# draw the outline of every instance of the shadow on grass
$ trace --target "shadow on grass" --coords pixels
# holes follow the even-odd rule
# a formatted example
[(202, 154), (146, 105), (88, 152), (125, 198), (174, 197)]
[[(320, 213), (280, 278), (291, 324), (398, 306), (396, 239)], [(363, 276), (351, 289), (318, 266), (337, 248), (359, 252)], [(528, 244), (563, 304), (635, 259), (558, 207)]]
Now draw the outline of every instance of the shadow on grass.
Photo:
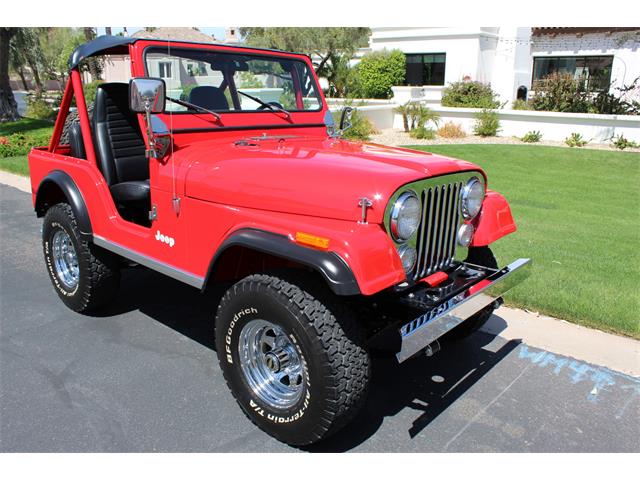
[(51, 127), (53, 127), (54, 121), (25, 118), (21, 119), (21, 120), (13, 122), (0, 123), (0, 136), (7, 136), (16, 133), (21, 133), (33, 130)]
[[(495, 351), (483, 348), (494, 339), (495, 335), (478, 332), (464, 340), (443, 345), (443, 350), (432, 357), (420, 356), (399, 365), (393, 355), (376, 354), (372, 359), (373, 375), (367, 400), (357, 417), (344, 429), (331, 437), (304, 449), (311, 452), (342, 452), (351, 450), (364, 442), (378, 431), (385, 417), (395, 416), (408, 407), (417, 413), (411, 424), (406, 425), (406, 436), (414, 438), (504, 358), (520, 345), (520, 341), (509, 341)], [(142, 268), (124, 270), (119, 294), (109, 308), (100, 312), (98, 316), (108, 317), (136, 310), (208, 348), (215, 350), (214, 325), (215, 310), (227, 286), (222, 286), (203, 294), (198, 290), (155, 272)], [(498, 317), (497, 328), (501, 331), (506, 324)]]

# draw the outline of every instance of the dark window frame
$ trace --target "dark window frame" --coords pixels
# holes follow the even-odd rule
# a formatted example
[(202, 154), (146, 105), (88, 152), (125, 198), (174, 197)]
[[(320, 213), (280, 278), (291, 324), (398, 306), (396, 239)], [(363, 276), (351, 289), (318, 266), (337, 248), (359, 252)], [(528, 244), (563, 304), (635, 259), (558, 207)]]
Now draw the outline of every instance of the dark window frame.
[(172, 73), (172, 62), (168, 61), (161, 61), (163, 62), (159, 62), (159, 74), (160, 78), (167, 79), (171, 79), (173, 78)]
[[(406, 74), (404, 84), (406, 86), (445, 86), (445, 76), (446, 72), (447, 56), (446, 52), (425, 52), (423, 53), (405, 53), (406, 63)], [(421, 62), (415, 62), (422, 65), (421, 82), (419, 85), (414, 85), (413, 83), (409, 83), (409, 61), (410, 57), (422, 57)], [(425, 65), (442, 65), (442, 72), (432, 72), (431, 77), (435, 75), (439, 77), (441, 76), (441, 80), (429, 82), (425, 81), (426, 75)], [(433, 61), (428, 63), (424, 61), (424, 57), (429, 56), (435, 57), (440, 56), (444, 56), (444, 61), (440, 62)]]
[[(308, 82), (307, 91), (313, 88), (315, 90), (319, 104), (318, 109), (287, 109), (289, 113), (315, 113), (323, 111), (325, 103), (321, 90), (314, 74), (314, 69), (301, 59), (291, 57), (284, 55), (277, 55), (282, 52), (275, 50), (270, 50), (265, 53), (245, 53), (222, 51), (211, 49), (205, 49), (207, 53), (229, 56), (240, 56), (249, 57), (258, 60), (262, 59), (264, 60), (283, 61), (290, 62), (296, 65), (301, 64), (308, 70)], [(182, 58), (179, 54), (180, 52), (184, 53), (192, 51), (198, 53), (203, 51), (203, 48), (185, 47), (179, 47), (168, 49), (171, 47), (160, 45), (149, 45), (144, 48), (143, 53), (144, 74), (150, 77), (147, 59), (147, 55), (160, 52), (168, 55), (172, 51), (175, 57)], [(273, 112), (269, 109), (259, 110), (248, 110), (235, 109), (231, 110), (218, 110), (219, 113), (239, 115), (237, 114), (269, 114)], [(192, 115), (197, 111), (189, 109), (185, 111), (177, 111), (171, 113), (174, 115)], [(237, 93), (231, 92), (232, 96), (235, 94), (237, 98)]]
[[(597, 91), (609, 91), (611, 84), (611, 79), (613, 68), (614, 55), (552, 55), (550, 56), (534, 56), (533, 58), (531, 82), (532, 90), (535, 82), (543, 79), (544, 77), (540, 78), (536, 78), (536, 61), (553, 60), (559, 61), (567, 59), (582, 60), (587, 63), (588, 59), (610, 59), (611, 63), (608, 67), (608, 79), (604, 82), (602, 82), (602, 86), (592, 90)], [(590, 90), (594, 76), (590, 76), (587, 82), (587, 86)], [(545, 75), (546, 76), (552, 73), (548, 71)], [(596, 80), (599, 82), (602, 80)]]

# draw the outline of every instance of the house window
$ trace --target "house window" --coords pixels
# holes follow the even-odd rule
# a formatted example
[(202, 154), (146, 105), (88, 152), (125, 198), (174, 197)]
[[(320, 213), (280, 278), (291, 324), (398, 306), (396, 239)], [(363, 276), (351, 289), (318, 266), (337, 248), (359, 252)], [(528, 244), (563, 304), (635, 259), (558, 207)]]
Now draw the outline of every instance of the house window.
[(172, 78), (172, 66), (171, 62), (159, 62), (159, 74), (160, 78)]
[(406, 54), (406, 71), (405, 84), (410, 86), (433, 85), (444, 85), (445, 75), (446, 53), (430, 53), (428, 54)]
[(583, 79), (587, 87), (592, 90), (608, 90), (610, 85), (613, 56), (565, 56), (561, 57), (534, 57), (533, 74), (533, 82), (543, 79), (553, 73), (568, 73), (576, 79)]

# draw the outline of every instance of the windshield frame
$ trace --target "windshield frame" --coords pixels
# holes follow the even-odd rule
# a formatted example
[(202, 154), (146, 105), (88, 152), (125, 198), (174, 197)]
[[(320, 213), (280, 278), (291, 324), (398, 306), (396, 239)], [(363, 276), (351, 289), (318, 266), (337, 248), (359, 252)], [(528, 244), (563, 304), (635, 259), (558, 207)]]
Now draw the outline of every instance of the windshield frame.
[[(180, 51), (190, 50), (195, 51), (202, 51), (231, 56), (235, 55), (251, 57), (258, 59), (264, 58), (277, 60), (284, 60), (301, 63), (308, 69), (310, 79), (317, 94), (318, 108), (314, 109), (286, 109), (291, 114), (299, 114), (318, 113), (324, 111), (326, 104), (324, 96), (319, 84), (314, 68), (307, 56), (300, 58), (301, 54), (287, 54), (287, 52), (271, 51), (262, 52), (247, 48), (248, 52), (238, 51), (247, 47), (238, 47), (233, 49), (215, 48), (220, 46), (213, 44), (210, 46), (203, 44), (198, 44), (186, 46), (183, 42), (176, 42), (174, 47), (173, 41), (171, 47), (166, 43), (161, 45), (155, 44), (143, 46), (142, 55), (142, 64), (144, 75), (149, 78), (149, 70), (147, 60), (147, 54), (156, 52), (168, 54), (168, 49)], [(274, 110), (267, 109), (241, 110), (230, 109), (228, 110), (216, 110), (220, 115), (249, 114), (273, 114)], [(166, 114), (179, 115), (195, 115), (199, 113), (197, 110), (189, 110), (185, 111), (177, 111), (165, 112)]]

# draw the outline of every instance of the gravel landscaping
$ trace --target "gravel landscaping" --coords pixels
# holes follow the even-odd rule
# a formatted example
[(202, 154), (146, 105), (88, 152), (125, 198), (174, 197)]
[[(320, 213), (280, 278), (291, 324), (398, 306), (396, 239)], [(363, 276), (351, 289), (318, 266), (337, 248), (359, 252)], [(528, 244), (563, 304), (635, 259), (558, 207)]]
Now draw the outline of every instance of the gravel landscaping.
[[(401, 130), (391, 129), (384, 129), (371, 136), (371, 141), (379, 144), (396, 146), (405, 145), (436, 145), (459, 144), (494, 144), (517, 145), (539, 145), (569, 148), (564, 142), (560, 141), (542, 140), (536, 143), (528, 143), (522, 142), (518, 137), (504, 137), (500, 136), (492, 137), (483, 137), (474, 135), (470, 135), (463, 138), (448, 138), (438, 137), (433, 140), (424, 140), (412, 138), (405, 132)], [(580, 149), (592, 149), (614, 151), (620, 152), (620, 150), (612, 147), (608, 144), (590, 143)], [(640, 153), (640, 148), (626, 148), (624, 152), (636, 152)]]

